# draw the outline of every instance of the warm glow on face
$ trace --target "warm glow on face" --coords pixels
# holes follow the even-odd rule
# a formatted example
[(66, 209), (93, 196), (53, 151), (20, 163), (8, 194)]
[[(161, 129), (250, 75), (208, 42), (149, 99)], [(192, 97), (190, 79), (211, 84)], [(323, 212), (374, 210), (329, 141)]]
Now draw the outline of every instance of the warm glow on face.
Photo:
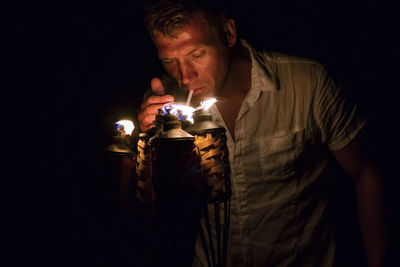
[(117, 127), (117, 129), (122, 131), (127, 135), (131, 135), (135, 127), (134, 126), (133, 122), (129, 120), (121, 120), (117, 122), (116, 121)]
[(201, 14), (195, 14), (183, 28), (176, 32), (176, 36), (172, 37), (159, 34), (155, 37), (154, 41), (160, 59), (166, 72), (178, 82), (180, 88), (185, 92), (192, 91), (194, 100), (199, 101), (207, 97), (218, 95), (220, 88), (222, 88), (228, 76), (231, 64), (229, 47), (222, 41), (219, 31), (209, 26)]

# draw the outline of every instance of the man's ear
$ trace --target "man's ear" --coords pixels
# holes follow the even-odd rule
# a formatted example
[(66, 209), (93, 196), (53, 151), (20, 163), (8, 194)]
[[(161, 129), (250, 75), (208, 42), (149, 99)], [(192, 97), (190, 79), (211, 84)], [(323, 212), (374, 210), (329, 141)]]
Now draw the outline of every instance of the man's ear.
[(227, 19), (224, 28), (224, 32), (225, 38), (229, 47), (233, 47), (236, 43), (237, 39), (237, 34), (236, 30), (235, 21), (232, 19)]

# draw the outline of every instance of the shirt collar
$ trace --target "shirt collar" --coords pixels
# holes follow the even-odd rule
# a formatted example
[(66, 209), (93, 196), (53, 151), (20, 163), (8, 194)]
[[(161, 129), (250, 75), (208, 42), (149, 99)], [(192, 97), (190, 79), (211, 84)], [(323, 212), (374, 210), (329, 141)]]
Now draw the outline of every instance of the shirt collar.
[(241, 44), (248, 49), (251, 57), (252, 67), (251, 72), (252, 86), (251, 84), (252, 89), (255, 89), (259, 91), (270, 91), (279, 90), (279, 88), (275, 72), (265, 56), (262, 53), (258, 52), (250, 45), (243, 39), (240, 39)]

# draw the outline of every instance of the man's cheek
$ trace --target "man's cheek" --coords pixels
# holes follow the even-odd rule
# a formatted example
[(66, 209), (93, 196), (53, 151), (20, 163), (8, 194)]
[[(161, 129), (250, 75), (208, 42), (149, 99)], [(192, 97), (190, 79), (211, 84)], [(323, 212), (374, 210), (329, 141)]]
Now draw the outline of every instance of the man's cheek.
[(172, 77), (178, 82), (180, 81), (179, 72), (171, 68), (169, 69), (165, 69), (168, 74)]

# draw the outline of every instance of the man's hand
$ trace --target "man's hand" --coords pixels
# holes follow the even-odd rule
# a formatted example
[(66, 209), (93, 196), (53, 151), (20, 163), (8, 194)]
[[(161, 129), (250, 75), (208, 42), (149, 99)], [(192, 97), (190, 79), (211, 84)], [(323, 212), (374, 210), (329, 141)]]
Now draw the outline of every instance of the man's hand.
[(174, 97), (170, 95), (165, 95), (165, 90), (159, 78), (153, 78), (151, 81), (151, 88), (154, 95), (150, 97), (144, 102), (142, 103), (141, 107), (141, 111), (138, 116), (141, 131), (145, 131), (153, 127), (152, 123), (155, 119), (155, 117), (158, 113), (158, 109), (160, 109), (163, 105), (174, 101)]

